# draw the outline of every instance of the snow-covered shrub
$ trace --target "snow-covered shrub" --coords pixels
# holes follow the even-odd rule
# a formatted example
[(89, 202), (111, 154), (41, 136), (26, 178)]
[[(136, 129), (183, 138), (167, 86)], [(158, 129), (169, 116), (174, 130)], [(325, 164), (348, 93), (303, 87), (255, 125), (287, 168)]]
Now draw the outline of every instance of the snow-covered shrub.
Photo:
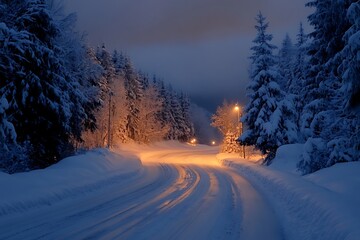
[(224, 153), (240, 153), (241, 151), (241, 147), (240, 145), (237, 141), (237, 134), (233, 133), (235, 132), (228, 131), (225, 136), (223, 143), (221, 147), (221, 152)]

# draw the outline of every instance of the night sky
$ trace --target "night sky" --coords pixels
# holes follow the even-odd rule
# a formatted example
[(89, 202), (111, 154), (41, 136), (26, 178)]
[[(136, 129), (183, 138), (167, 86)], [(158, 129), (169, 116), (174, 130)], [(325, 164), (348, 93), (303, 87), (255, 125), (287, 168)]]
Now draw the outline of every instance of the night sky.
[(248, 82), (248, 73), (250, 50), (254, 38), (256, 34), (254, 27), (255, 23), (254, 19), (259, 10), (265, 15), (270, 23), (268, 31), (274, 35), (274, 43), (279, 45), (287, 32), (291, 35), (294, 43), (301, 20), (305, 25), (305, 30), (310, 30), (307, 24), (307, 16), (313, 11), (305, 6), (306, 0), (161, 0), (65, 0), (65, 8), (67, 12), (76, 12), (78, 16), (78, 29), (87, 33), (87, 41), (94, 46), (98, 46), (104, 43), (109, 50), (118, 49), (128, 53), (138, 69), (151, 74), (155, 74), (166, 81), (172, 84), (174, 88), (189, 93), (193, 101), (211, 111), (215, 111), (216, 107), (222, 103), (223, 99), (238, 101), (243, 104), (246, 102), (245, 90)]

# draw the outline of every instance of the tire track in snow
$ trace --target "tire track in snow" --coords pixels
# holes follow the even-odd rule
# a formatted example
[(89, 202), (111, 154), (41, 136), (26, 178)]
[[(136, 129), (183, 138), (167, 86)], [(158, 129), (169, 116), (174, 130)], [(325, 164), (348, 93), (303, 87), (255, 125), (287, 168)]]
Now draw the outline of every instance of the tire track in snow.
[[(16, 215), (0, 222), (0, 227), (9, 231), (0, 233), (0, 239), (165, 239), (248, 239), (252, 240), (263, 239), (282, 239), (281, 230), (274, 213), (262, 196), (254, 189), (250, 183), (235, 171), (228, 168), (186, 164), (172, 164), (157, 163), (146, 165), (144, 172), (132, 180), (98, 189), (92, 193), (33, 211), (28, 212), (23, 216)], [(189, 158), (190, 153), (183, 153)]]
[[(157, 190), (161, 191), (171, 185), (176, 173), (173, 169), (166, 165), (161, 165), (158, 167), (148, 167), (144, 174), (130, 182), (126, 182), (127, 186), (120, 184), (116, 186), (104, 187), (103, 191), (97, 191), (93, 193), (97, 195), (86, 196), (85, 201), (81, 198), (76, 201), (69, 201), (70, 205), (65, 204), (65, 209), (57, 209), (63, 204), (56, 204), (51, 207), (45, 207), (42, 209), (37, 209), (40, 213), (35, 212), (35, 217), (32, 212), (19, 214), (9, 221), (7, 221), (7, 226), (19, 226), (18, 221), (23, 219), (22, 224), (22, 229), (14, 229), (11, 227), (5, 232), (0, 232), (0, 239), (29, 239), (48, 238), (53, 235), (57, 235), (59, 239), (74, 231), (74, 227), (71, 223), (75, 221), (80, 223), (75, 229), (90, 225), (94, 225), (105, 218), (114, 218), (117, 214), (115, 210), (119, 207), (125, 205), (123, 211), (129, 211), (129, 208), (135, 208), (134, 203), (129, 207), (128, 203), (146, 196), (150, 199), (159, 192)], [(86, 217), (92, 218), (92, 223), (80, 221)], [(52, 219), (46, 219), (44, 216), (52, 215)], [(26, 219), (25, 215), (31, 215), (31, 220)], [(136, 204), (141, 205), (141, 201)]]

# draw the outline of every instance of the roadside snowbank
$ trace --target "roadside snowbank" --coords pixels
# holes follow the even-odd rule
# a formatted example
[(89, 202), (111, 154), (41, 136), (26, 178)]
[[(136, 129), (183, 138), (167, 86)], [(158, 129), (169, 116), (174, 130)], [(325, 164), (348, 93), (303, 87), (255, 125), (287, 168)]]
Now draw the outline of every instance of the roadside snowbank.
[(279, 150), (273, 164), (268, 167), (257, 164), (238, 158), (220, 158), (219, 161), (224, 165), (233, 168), (250, 181), (258, 191), (263, 193), (265, 198), (269, 201), (276, 211), (279, 219), (281, 221), (286, 239), (302, 240), (309, 239), (325, 239), (329, 240), (336, 239), (345, 239), (352, 240), (359, 239), (360, 233), (360, 208), (358, 207), (360, 203), (360, 178), (359, 174), (360, 170), (360, 162), (345, 163), (337, 164), (332, 167), (304, 176), (300, 176), (296, 169), (296, 165), (299, 160), (299, 153), (302, 145), (288, 145)]
[(49, 205), (60, 200), (79, 194), (99, 188), (110, 183), (119, 177), (124, 177), (134, 174), (141, 169), (141, 162), (135, 157), (129, 154), (121, 155), (105, 149), (98, 149), (64, 159), (58, 163), (45, 169), (10, 175), (0, 171), (0, 216), (6, 214), (23, 210), (41, 205)]
[(301, 155), (303, 151), (304, 145), (302, 144), (291, 144), (287, 145), (283, 145), (277, 149), (276, 156), (269, 167), (272, 169), (288, 172), (300, 175), (301, 174), (298, 170), (297, 168), (297, 164), (301, 161)]

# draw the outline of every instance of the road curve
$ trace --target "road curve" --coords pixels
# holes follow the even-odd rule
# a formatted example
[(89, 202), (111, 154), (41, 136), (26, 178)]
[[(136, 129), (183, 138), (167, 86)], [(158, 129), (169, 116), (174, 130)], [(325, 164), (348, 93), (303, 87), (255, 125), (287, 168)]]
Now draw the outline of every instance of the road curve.
[(124, 179), (117, 179), (107, 185), (88, 193), (65, 200), (50, 206), (44, 206), (24, 212), (1, 217), (0, 222), (0, 239), (167, 239), (282, 239), (280, 227), (274, 213), (263, 197), (252, 186), (249, 182), (233, 170), (218, 166), (209, 166), (186, 164), (147, 163), (142, 170), (132, 177)]

